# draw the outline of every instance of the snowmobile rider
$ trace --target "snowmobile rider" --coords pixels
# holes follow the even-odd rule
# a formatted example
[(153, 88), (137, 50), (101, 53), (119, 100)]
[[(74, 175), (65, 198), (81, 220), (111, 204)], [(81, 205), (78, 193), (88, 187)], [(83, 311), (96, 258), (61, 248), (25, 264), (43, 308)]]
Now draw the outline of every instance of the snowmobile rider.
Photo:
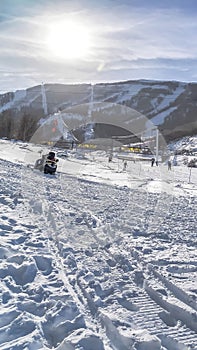
[(49, 173), (50, 174), (54, 174), (56, 172), (57, 166), (57, 162), (59, 161), (55, 156), (55, 152), (50, 151), (46, 159), (46, 163), (44, 167), (44, 172), (45, 174)]

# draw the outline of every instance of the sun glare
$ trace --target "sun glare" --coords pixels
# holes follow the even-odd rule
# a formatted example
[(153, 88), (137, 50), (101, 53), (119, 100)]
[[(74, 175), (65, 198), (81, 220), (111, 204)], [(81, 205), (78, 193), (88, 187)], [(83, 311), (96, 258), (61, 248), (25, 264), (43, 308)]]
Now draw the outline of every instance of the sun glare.
[(60, 58), (70, 59), (75, 58), (82, 58), (86, 56), (90, 47), (90, 39), (88, 29), (81, 25), (73, 22), (64, 21), (66, 22), (55, 23), (51, 24), (48, 31), (48, 37), (46, 41), (47, 48), (49, 49), (51, 54)]

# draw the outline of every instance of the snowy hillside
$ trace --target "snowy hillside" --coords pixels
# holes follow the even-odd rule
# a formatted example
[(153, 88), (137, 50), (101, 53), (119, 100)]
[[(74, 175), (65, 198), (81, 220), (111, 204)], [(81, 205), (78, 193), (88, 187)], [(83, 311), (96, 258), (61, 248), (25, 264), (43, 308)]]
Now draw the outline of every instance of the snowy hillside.
[(197, 155), (197, 135), (195, 135), (191, 137), (185, 137), (180, 139), (175, 142), (169, 144), (169, 149), (175, 152), (179, 153), (192, 154)]
[[(84, 105), (88, 104), (92, 111), (94, 111), (94, 105), (101, 103), (110, 103), (114, 105), (121, 105), (129, 108), (143, 115), (155, 125), (159, 127), (167, 140), (188, 135), (193, 135), (197, 130), (197, 123), (196, 119), (197, 105), (196, 98), (197, 88), (197, 84), (172, 81), (153, 81), (139, 80), (137, 81), (132, 81), (91, 85), (89, 84), (74, 85), (54, 84), (49, 84), (37, 86), (24, 90), (4, 94), (0, 95), (1, 131), (0, 137), (18, 138), (17, 135), (16, 120), (21, 123), (22, 116), (29, 118), (32, 124), (31, 116), (35, 119), (36, 123), (42, 118), (60, 111), (70, 110), (74, 106), (79, 106), (78, 111), (78, 117), (83, 119), (86, 125), (89, 115), (88, 111), (84, 117), (83, 111)], [(113, 121), (109, 113), (105, 112), (105, 121), (113, 126)], [(32, 125), (31, 136), (38, 125)], [(125, 114), (119, 115), (120, 122)], [(9, 118), (9, 126), (7, 124)]]
[(168, 170), (166, 164), (151, 167), (150, 161), (128, 161), (127, 168), (123, 171), (123, 162), (114, 155), (112, 162), (108, 163), (108, 154), (100, 151), (94, 152), (68, 151), (68, 158), (59, 158), (58, 169), (56, 176), (45, 175), (33, 168), (36, 159), (50, 150), (37, 145), (8, 141), (0, 139), (0, 234), (1, 238), (0, 255), (0, 350), (32, 350), (45, 349), (68, 350), (181, 350), (196, 349), (197, 339), (197, 265), (196, 232), (197, 184), (197, 168), (191, 170), (186, 166), (180, 165)]
[(195, 135), (191, 137), (185, 137), (169, 144), (168, 148), (171, 154), (171, 159), (175, 166), (176, 165), (197, 166), (197, 136)]

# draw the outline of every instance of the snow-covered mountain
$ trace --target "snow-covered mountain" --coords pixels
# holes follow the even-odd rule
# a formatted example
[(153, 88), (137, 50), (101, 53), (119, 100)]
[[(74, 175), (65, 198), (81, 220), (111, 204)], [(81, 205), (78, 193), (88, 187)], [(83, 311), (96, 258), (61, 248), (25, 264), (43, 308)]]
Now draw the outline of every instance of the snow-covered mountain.
[[(187, 135), (191, 135), (197, 132), (197, 84), (172, 81), (153, 81), (140, 80), (136, 81), (132, 81), (91, 85), (89, 84), (68, 85), (60, 84), (49, 84), (36, 86), (25, 90), (21, 90), (0, 95), (0, 110), (1, 116), (0, 120), (1, 126), (1, 136), (15, 137), (18, 138), (16, 130), (20, 130), (19, 124), (23, 125), (25, 121), (25, 116), (32, 128), (26, 136), (27, 140), (35, 130), (40, 120), (50, 114), (64, 110), (70, 110), (77, 106), (78, 118), (84, 119), (84, 123), (87, 122), (90, 111), (94, 111), (94, 106), (103, 103), (110, 103), (114, 105), (121, 105), (129, 108), (144, 116), (159, 128), (167, 141), (173, 139)], [(105, 110), (105, 114), (103, 118), (103, 123), (110, 121), (113, 125), (113, 118), (110, 119), (111, 111)], [(79, 106), (83, 106), (87, 104), (88, 107), (85, 113), (81, 112)], [(123, 114), (117, 117), (121, 120)], [(104, 132), (104, 127), (99, 133)]]

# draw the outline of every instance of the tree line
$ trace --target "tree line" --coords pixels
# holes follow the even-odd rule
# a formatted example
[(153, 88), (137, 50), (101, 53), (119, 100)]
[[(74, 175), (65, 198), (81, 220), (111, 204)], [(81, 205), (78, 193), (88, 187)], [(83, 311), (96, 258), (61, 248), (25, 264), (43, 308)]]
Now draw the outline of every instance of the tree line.
[(4, 111), (0, 113), (0, 138), (4, 138), (13, 139), (24, 141), (29, 141), (37, 129), (38, 127), (38, 122), (43, 115), (42, 113), (34, 114), (33, 114), (29, 111), (22, 111), (19, 115), (18, 111), (12, 109), (12, 110), (9, 109)]

